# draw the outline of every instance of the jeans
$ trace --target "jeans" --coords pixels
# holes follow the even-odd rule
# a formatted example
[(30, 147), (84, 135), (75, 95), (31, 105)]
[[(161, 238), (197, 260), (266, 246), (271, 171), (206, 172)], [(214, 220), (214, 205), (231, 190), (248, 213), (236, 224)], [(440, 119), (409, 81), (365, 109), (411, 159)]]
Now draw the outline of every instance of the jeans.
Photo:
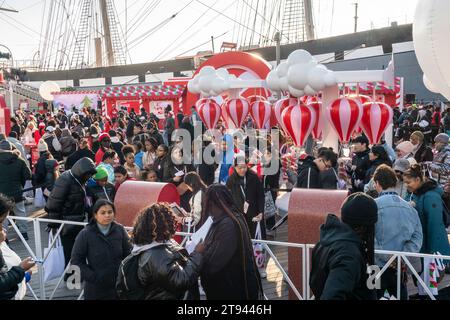
[[(25, 203), (26, 202), (23, 201), (15, 203), (14, 210), (14, 215), (18, 217), (27, 217), (25, 206)], [(27, 223), (26, 221), (20, 220), (14, 220), (14, 221), (18, 228), (21, 233), (27, 233), (28, 228)], [(8, 227), (9, 223), (8, 219), (5, 219), (4, 224), (3, 222), (3, 227), (6, 228)]]

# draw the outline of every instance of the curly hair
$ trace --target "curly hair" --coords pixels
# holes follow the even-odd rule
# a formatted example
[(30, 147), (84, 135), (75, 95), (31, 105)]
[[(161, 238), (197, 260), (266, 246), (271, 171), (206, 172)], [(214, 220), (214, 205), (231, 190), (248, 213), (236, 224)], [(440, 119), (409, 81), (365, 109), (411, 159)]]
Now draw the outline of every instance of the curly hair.
[(170, 240), (175, 235), (176, 229), (176, 223), (173, 212), (167, 203), (156, 203), (143, 209), (138, 215), (135, 222), (132, 237), (133, 243), (137, 245), (144, 245), (152, 243), (153, 241), (162, 242)]

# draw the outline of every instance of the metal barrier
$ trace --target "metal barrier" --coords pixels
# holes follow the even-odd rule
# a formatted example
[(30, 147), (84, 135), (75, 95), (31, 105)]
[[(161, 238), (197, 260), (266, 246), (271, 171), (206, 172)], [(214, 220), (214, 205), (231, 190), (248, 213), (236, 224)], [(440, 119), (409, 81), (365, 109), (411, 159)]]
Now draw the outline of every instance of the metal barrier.
[[(258, 240), (252, 239), (253, 244), (261, 244), (281, 272), (285, 281), (286, 281), (292, 291), (299, 300), (314, 300), (314, 296), (310, 292), (309, 281), (311, 262), (311, 250), (315, 245), (262, 240)], [(69, 225), (86, 226), (87, 222), (78, 222), (55, 220), (40, 218), (33, 218), (9, 216), (8, 220), (31, 257), (41, 263), (37, 263), (39, 288), (39, 295), (36, 294), (28, 282), (27, 287), (35, 300), (46, 300), (43, 263), (48, 259), (50, 249), (44, 256), (42, 244), (41, 223), (46, 223), (61, 224), (57, 230), (55, 238), (50, 245), (51, 250), (55, 246), (57, 238), (65, 225)], [(450, 256), (391, 251), (377, 250), (374, 252), (379, 255), (387, 255), (392, 256), (376, 276), (378, 280), (392, 263), (393, 261), (397, 260), (397, 299), (400, 299), (401, 281), (401, 262), (403, 261), (425, 291), (432, 300), (436, 299), (415, 269), (412, 265), (408, 258), (436, 258), (446, 260), (450, 260)], [(270, 246), (279, 246), (300, 249), (302, 252), (302, 283), (301, 294), (290, 278), (287, 272), (282, 266)], [(34, 236), (35, 242), (35, 251), (33, 251), (28, 243), (23, 237), (16, 224), (16, 219), (33, 223)], [(70, 262), (64, 272), (63, 276), (59, 279), (55, 288), (48, 299), (52, 300), (57, 290), (61, 284), (66, 273), (70, 267)], [(177, 232), (177, 235), (184, 237), (182, 244), (183, 246), (193, 233), (181, 232)], [(83, 296), (83, 290), (77, 299), (80, 300)], [(126, 227), (127, 232), (133, 229), (130, 227)]]

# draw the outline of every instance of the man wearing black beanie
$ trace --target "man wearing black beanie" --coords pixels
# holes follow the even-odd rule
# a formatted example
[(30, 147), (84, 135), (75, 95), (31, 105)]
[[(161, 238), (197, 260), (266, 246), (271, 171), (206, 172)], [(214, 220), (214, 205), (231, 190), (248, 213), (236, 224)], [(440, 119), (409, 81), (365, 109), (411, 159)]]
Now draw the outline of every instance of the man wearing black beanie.
[(374, 235), (375, 225), (378, 219), (378, 211), (376, 202), (369, 196), (363, 193), (355, 193), (348, 197), (344, 202), (341, 209), (341, 220), (333, 214), (329, 214), (325, 222), (320, 229), (320, 240), (312, 251), (312, 265), (310, 277), (310, 286), (317, 300), (376, 300), (376, 291), (367, 285), (368, 274), (367, 267), (374, 265)]

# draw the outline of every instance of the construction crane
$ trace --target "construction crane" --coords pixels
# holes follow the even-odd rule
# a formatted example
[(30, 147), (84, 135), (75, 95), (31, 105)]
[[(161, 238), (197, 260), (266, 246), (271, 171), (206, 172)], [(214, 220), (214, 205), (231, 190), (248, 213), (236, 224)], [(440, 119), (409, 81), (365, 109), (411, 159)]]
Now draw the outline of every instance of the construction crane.
[(123, 65), (127, 63), (127, 55), (123, 32), (118, 18), (118, 14), (113, 0), (82, 0), (78, 1), (51, 1), (45, 4), (44, 12), (46, 24), (44, 40), (39, 44), (40, 70), (63, 70), (67, 69)]

